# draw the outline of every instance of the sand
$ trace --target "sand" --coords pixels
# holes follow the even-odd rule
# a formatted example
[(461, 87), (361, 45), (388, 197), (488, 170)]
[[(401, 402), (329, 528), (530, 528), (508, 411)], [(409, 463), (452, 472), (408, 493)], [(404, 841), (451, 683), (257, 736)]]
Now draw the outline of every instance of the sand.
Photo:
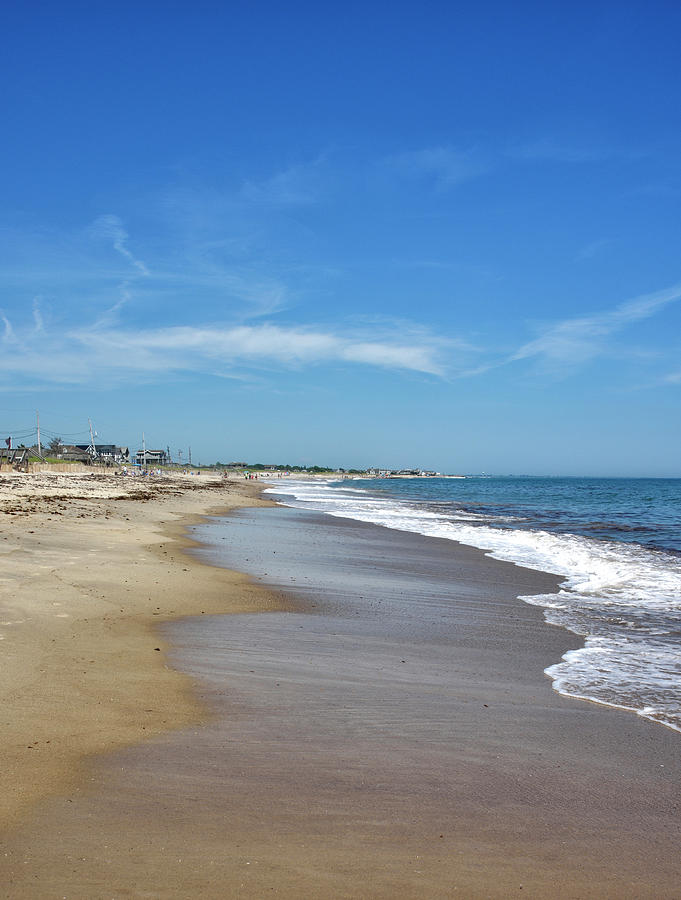
[(249, 503), (260, 503), (258, 486), (242, 481), (228, 483), (208, 475), (157, 478), (127, 478), (111, 474), (73, 475), (45, 474), (0, 476), (0, 723), (0, 829), (6, 830), (41, 800), (81, 778), (80, 763), (90, 755), (121, 747), (165, 730), (199, 720), (207, 712), (199, 707), (190, 679), (165, 665), (166, 648), (152, 626), (180, 615), (270, 607), (274, 600), (237, 573), (208, 569), (182, 554), (184, 526), (202, 514)]
[[(3, 625), (3, 833), (0, 880), (7, 898), (191, 897), (382, 898), (402, 897), (669, 898), (679, 896), (679, 735), (626, 713), (559, 697), (541, 671), (579, 639), (544, 623), (541, 611), (514, 599), (518, 593), (555, 589), (555, 578), (485, 558), (472, 548), (339, 520), (328, 523), (287, 510), (236, 511), (233, 553), (256, 572), (268, 572), (269, 586), (203, 561), (183, 529), (206, 512), (259, 503), (256, 484), (201, 485), (186, 479), (152, 486), (109, 479), (101, 482), (12, 482), (13, 513), (2, 533), (7, 539)], [(401, 591), (414, 595), (435, 577), (433, 597), (423, 588), (419, 615), (400, 619)], [(15, 501), (16, 495), (50, 492), (89, 499)], [(438, 591), (450, 584), (454, 605), (438, 606)], [(128, 492), (156, 493), (147, 499), (112, 499)], [(447, 616), (449, 635), (440, 639), (441, 616)], [(273, 568), (273, 549), (288, 560)], [(296, 584), (283, 590), (285, 572)], [(316, 580), (332, 571), (331, 585)]]

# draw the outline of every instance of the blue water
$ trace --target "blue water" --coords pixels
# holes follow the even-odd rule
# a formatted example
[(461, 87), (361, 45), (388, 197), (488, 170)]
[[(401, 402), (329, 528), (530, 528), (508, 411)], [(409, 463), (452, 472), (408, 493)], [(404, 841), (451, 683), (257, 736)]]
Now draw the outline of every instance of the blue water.
[(518, 528), (540, 528), (549, 532), (578, 534), (588, 537), (639, 544), (651, 548), (681, 553), (681, 479), (630, 479), (528, 477), (470, 477), (463, 479), (378, 479), (364, 482), (363, 486), (388, 496), (424, 504), (447, 513), (461, 511), (478, 515), (499, 527)]
[(523, 598), (544, 608), (547, 621), (583, 636), (584, 648), (570, 652), (546, 670), (556, 690), (567, 695), (632, 710), (654, 721), (681, 731), (681, 479), (625, 479), (506, 477), (468, 477), (464, 479), (427, 478), (324, 481), (287, 480), (273, 484), (270, 489), (285, 504), (467, 544), (484, 549), (492, 556), (563, 577), (559, 593)]

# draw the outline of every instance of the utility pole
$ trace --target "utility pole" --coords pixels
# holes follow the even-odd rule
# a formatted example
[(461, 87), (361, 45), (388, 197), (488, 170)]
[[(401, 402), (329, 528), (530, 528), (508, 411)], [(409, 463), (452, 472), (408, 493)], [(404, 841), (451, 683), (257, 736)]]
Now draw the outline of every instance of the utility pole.
[(146, 467), (147, 463), (146, 445), (145, 440), (145, 435), (143, 431), (143, 466)]
[(37, 423), (37, 437), (38, 455), (42, 457), (42, 454), (40, 428), (39, 413), (36, 409)]
[(90, 418), (88, 418), (89, 429), (90, 435), (90, 445), (88, 451), (93, 460), (97, 457), (97, 453), (94, 440), (96, 433), (97, 432), (93, 432), (93, 428), (92, 423)]
[(172, 461), (171, 462), (170, 448), (168, 444), (167, 447), (167, 464), (170, 465)]
[(188, 451), (189, 463), (188, 463), (191, 468), (192, 464), (191, 447), (191, 446), (189, 446)]
[(179, 465), (181, 469), (182, 466), (182, 451), (180, 448), (178, 451), (179, 461)]

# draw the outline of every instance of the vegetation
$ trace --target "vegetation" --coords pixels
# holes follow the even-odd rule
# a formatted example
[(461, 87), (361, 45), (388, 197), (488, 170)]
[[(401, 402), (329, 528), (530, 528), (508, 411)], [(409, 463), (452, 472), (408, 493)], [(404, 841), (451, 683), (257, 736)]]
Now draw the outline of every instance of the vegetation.
[(62, 465), (80, 465), (79, 461), (71, 460), (66, 460), (52, 456), (41, 456), (35, 455), (29, 455), (28, 462), (43, 462)]
[[(317, 474), (321, 474), (339, 472), (345, 472), (345, 469), (335, 467), (314, 465), (310, 466), (285, 464), (277, 464), (267, 465), (260, 463), (223, 463), (218, 461), (211, 468), (218, 468), (243, 469), (255, 472), (260, 471), (284, 471)], [(350, 469), (348, 472), (352, 474), (363, 474), (364, 470)]]
[(59, 453), (61, 449), (64, 445), (63, 441), (61, 437), (53, 437), (47, 446), (52, 456), (56, 457)]

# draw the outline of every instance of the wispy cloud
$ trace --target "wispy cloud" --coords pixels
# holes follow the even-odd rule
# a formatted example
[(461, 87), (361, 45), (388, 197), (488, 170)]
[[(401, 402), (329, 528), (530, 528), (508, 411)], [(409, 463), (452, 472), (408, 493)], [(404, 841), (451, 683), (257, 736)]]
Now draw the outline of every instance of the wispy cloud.
[(513, 159), (530, 162), (535, 161), (542, 161), (569, 164), (577, 164), (597, 162), (610, 158), (616, 153), (610, 148), (600, 143), (578, 143), (549, 137), (545, 137), (528, 142), (516, 144), (508, 149), (507, 155)]
[(447, 189), (487, 172), (488, 165), (472, 151), (462, 151), (446, 146), (439, 146), (395, 155), (387, 158), (384, 163), (388, 168), (405, 176), (431, 179), (439, 189)]
[(630, 325), (648, 318), (681, 298), (681, 283), (667, 289), (628, 300), (612, 310), (564, 320), (547, 326), (539, 336), (521, 347), (507, 359), (508, 363), (536, 357), (563, 367), (581, 365), (605, 351), (609, 337)]
[(267, 366), (300, 366), (328, 363), (352, 363), (440, 375), (444, 374), (443, 341), (421, 335), (417, 344), (406, 342), (398, 335), (382, 340), (371, 340), (367, 335), (345, 334), (337, 331), (297, 327), (285, 327), (266, 323), (258, 326), (217, 327), (198, 327), (180, 326), (132, 333), (120, 330), (72, 332), (72, 337), (86, 348), (111, 359), (124, 354), (132, 367), (138, 363), (142, 368), (162, 371), (169, 368), (188, 369), (204, 369), (206, 362), (228, 366), (259, 364)]
[(2, 321), (4, 328), (2, 339), (2, 344), (6, 346), (18, 344), (18, 341), (13, 326), (7, 317), (4, 313), (0, 313), (0, 320)]
[(135, 257), (132, 252), (128, 249), (127, 244), (129, 237), (119, 217), (111, 214), (99, 216), (92, 224), (91, 231), (94, 236), (102, 237), (111, 241), (114, 249), (143, 275), (148, 277), (149, 271), (145, 263)]
[(8, 313), (14, 324), (21, 321), (26, 300), (17, 305), (13, 300), (33, 289), (34, 327), (56, 320), (78, 320), (113, 328), (126, 314), (139, 320), (161, 316), (164, 321), (184, 320), (188, 310), (199, 322), (215, 316), (234, 322), (278, 314), (296, 302), (300, 281), (278, 257), (273, 260), (265, 231), (246, 247), (241, 239), (242, 229), (249, 229), (234, 212), (234, 218), (216, 219), (206, 212), (207, 226), (202, 230), (195, 222), (204, 218), (204, 211), (200, 206), (192, 211), (191, 199), (184, 208), (157, 213), (153, 229), (145, 232), (145, 255), (131, 249), (137, 244), (136, 236), (125, 228), (121, 217), (111, 214), (100, 216), (83, 228), (61, 231), (44, 228), (7, 230), (10, 239), (2, 242), (2, 271)]
[(118, 216), (111, 214), (106, 214), (97, 218), (90, 226), (90, 232), (93, 237), (110, 241), (115, 251), (134, 267), (136, 272), (118, 284), (118, 298), (116, 302), (109, 306), (99, 319), (99, 324), (112, 323), (116, 318), (123, 307), (132, 299), (131, 282), (140, 277), (148, 278), (151, 273), (144, 262), (133, 255), (127, 245), (129, 236)]
[(612, 244), (612, 240), (604, 238), (592, 241), (580, 248), (575, 257), (579, 261), (583, 261), (591, 259), (595, 257), (606, 247)]
[(281, 279), (256, 271), (245, 266), (226, 266), (215, 259), (209, 260), (204, 253), (202, 262), (196, 261), (197, 265), (190, 273), (187, 279), (187, 289), (201, 285), (220, 292), (224, 299), (237, 300), (235, 314), (244, 319), (268, 316), (286, 308), (290, 300), (289, 290)]
[(347, 331), (329, 328), (283, 326), (267, 323), (253, 326), (237, 325), (180, 326), (137, 330), (94, 326), (57, 332), (29, 330), (19, 338), (7, 317), (1, 317), (6, 329), (0, 341), (8, 352), (0, 354), (0, 370), (6, 378), (13, 375), (29, 378), (34, 384), (45, 380), (65, 384), (89, 383), (94, 378), (108, 378), (112, 383), (132, 381), (142, 375), (149, 381), (173, 373), (200, 373), (226, 376), (257, 369), (282, 370), (324, 365), (364, 366), (443, 377), (456, 344), (431, 334), (416, 325), (409, 333), (402, 326), (392, 334), (383, 329), (380, 334), (372, 334), (371, 329)]
[(34, 328), (35, 332), (42, 332), (44, 329), (44, 322), (40, 306), (40, 297), (35, 297), (33, 301), (32, 312), (34, 323)]
[(321, 187), (321, 159), (308, 165), (300, 165), (292, 166), (260, 181), (247, 181), (243, 184), (240, 194), (240, 199), (253, 203), (277, 206), (290, 206), (307, 205), (317, 202)]

